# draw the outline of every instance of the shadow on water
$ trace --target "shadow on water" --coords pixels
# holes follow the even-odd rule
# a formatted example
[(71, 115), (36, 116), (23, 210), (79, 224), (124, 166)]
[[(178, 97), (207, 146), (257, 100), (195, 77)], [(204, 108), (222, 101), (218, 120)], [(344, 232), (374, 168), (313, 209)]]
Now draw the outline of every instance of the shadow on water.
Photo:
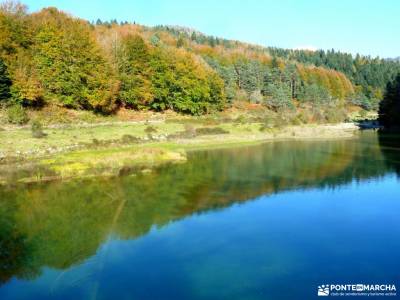
[(361, 130), (375, 130), (382, 129), (382, 127), (379, 122), (378, 120), (372, 120), (367, 119), (363, 120), (360, 120), (356, 122), (356, 124), (359, 128)]
[(80, 263), (94, 255), (100, 246), (112, 235), (122, 239), (134, 239), (147, 233), (155, 226), (160, 227), (190, 215), (219, 209), (263, 195), (273, 194), (288, 190), (324, 187), (335, 188), (348, 182), (383, 176), (394, 169), (399, 175), (399, 146), (398, 139), (366, 131), (358, 138), (346, 140), (315, 142), (280, 142), (236, 149), (193, 152), (189, 154), (189, 161), (185, 164), (161, 167), (149, 174), (108, 179), (78, 180), (67, 182), (44, 183), (25, 186), (0, 188), (0, 280), (3, 284), (13, 277), (24, 278), (34, 278), (40, 275), (42, 268), (47, 267), (64, 270)]
[(400, 177), (400, 133), (391, 133), (379, 132), (378, 134), (380, 147), (385, 159), (386, 164), (389, 169), (394, 170)]

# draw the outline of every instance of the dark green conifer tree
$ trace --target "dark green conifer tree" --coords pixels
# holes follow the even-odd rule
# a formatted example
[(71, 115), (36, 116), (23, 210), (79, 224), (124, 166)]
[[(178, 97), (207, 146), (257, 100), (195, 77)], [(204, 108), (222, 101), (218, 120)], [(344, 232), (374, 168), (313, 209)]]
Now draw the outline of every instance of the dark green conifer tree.
[(7, 67), (2, 59), (0, 59), (0, 101), (8, 100), (10, 97), (10, 87), (12, 83), (9, 76), (7, 69)]
[(387, 89), (384, 98), (380, 104), (379, 113), (379, 122), (386, 127), (400, 127), (400, 74), (398, 74), (395, 79), (387, 85)]

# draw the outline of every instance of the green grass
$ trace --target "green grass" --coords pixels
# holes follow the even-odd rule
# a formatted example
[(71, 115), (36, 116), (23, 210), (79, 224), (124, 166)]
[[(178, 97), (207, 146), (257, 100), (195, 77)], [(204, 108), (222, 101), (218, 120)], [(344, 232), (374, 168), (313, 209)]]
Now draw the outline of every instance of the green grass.
[[(5, 156), (25, 155), (30, 156), (39, 156), (51, 153), (63, 152), (72, 150), (85, 148), (91, 144), (101, 141), (112, 145), (114, 141), (121, 140), (124, 135), (128, 135), (139, 138), (146, 138), (148, 135), (145, 130), (150, 125), (141, 123), (127, 123), (125, 124), (101, 125), (92, 125), (89, 127), (73, 127), (47, 128), (45, 127), (43, 131), (48, 135), (45, 138), (39, 139), (32, 137), (32, 133), (30, 128), (17, 128), (8, 130), (0, 131), (0, 152)], [(232, 135), (237, 136), (253, 134), (260, 135), (260, 123), (239, 124), (233, 123), (221, 123), (220, 125), (211, 127), (219, 127), (227, 131)], [(152, 135), (160, 136), (162, 135), (167, 136), (184, 130), (185, 124), (174, 122), (165, 122), (161, 123), (150, 123), (157, 130)], [(195, 122), (194, 122), (193, 127), (205, 127)]]
[[(101, 125), (89, 127), (50, 128), (44, 128), (44, 132), (47, 133), (47, 137), (40, 139), (33, 138), (30, 128), (19, 128), (10, 130), (0, 131), (0, 151), (7, 155), (12, 155), (18, 152), (25, 154), (44, 154), (50, 149), (54, 149), (55, 152), (68, 150), (68, 147), (72, 147), (80, 145), (93, 143), (94, 139), (102, 141), (111, 141), (120, 139), (125, 135), (131, 135), (136, 137), (143, 138), (147, 136), (145, 129), (148, 125), (144, 124), (131, 124), (106, 125)], [(178, 131), (183, 130), (183, 125), (172, 123), (166, 124), (152, 124), (157, 130), (158, 135), (164, 134), (167, 135)]]
[(89, 176), (94, 175), (118, 175), (122, 170), (130, 168), (146, 167), (153, 167), (168, 162), (180, 162), (186, 160), (185, 152), (181, 150), (177, 150), (173, 151), (161, 148), (141, 147), (130, 147), (128, 148), (93, 150), (88, 150), (55, 155), (51, 158), (42, 160), (38, 163), (43, 167), (47, 167), (54, 177), (64, 178)]
[[(44, 132), (48, 135), (46, 137), (39, 139), (33, 137), (30, 128), (17, 128), (0, 131), (0, 156), (11, 157), (38, 157), (51, 155), (79, 150), (106, 148), (120, 148), (132, 146), (133, 142), (129, 144), (129, 139), (123, 139), (123, 137), (128, 135), (134, 138), (139, 138), (145, 143), (140, 145), (140, 147), (145, 147), (157, 145), (157, 147), (167, 144), (163, 141), (152, 142), (150, 141), (145, 142), (147, 136), (146, 129), (149, 125), (141, 123), (131, 123), (119, 124), (99, 125), (92, 125), (89, 127), (74, 127), (44, 128)], [(261, 131), (262, 123), (250, 123), (244, 124), (231, 122), (227, 122), (214, 126), (207, 126), (211, 128), (219, 128), (230, 133), (226, 134), (206, 135), (198, 136), (194, 138), (185, 140), (184, 142), (176, 141), (168, 142), (171, 144), (178, 144), (179, 147), (190, 148), (195, 144), (209, 145), (250, 141), (256, 141), (262, 139), (268, 139), (272, 137), (282, 137), (289, 136), (291, 132), (291, 127), (274, 128)], [(185, 120), (184, 124), (173, 122), (152, 123), (151, 125), (156, 131), (152, 135), (165, 138), (169, 135), (178, 133), (184, 131), (188, 122)], [(194, 128), (203, 128), (203, 125), (193, 122)], [(313, 128), (317, 125), (304, 125), (304, 128)]]
[[(313, 138), (328, 138), (345, 136), (340, 128), (331, 128), (312, 125), (292, 126), (262, 130), (262, 123), (253, 123), (221, 122), (217, 125), (205, 125), (197, 119), (181, 121), (177, 120), (170, 122), (135, 123), (130, 122), (122, 123), (61, 127), (45, 127), (44, 132), (48, 135), (43, 138), (33, 138), (31, 129), (27, 127), (13, 128), (0, 131), (0, 182), (4, 182), (11, 178), (17, 181), (36, 181), (63, 178), (112, 175), (117, 175), (126, 170), (145, 166), (150, 168), (166, 162), (176, 162), (185, 161), (186, 157), (185, 152), (194, 150), (232, 147), (255, 144), (278, 139)], [(195, 136), (178, 134), (186, 130), (193, 130), (193, 128), (210, 128), (206, 130), (202, 130), (202, 134)], [(149, 134), (156, 138), (149, 140)], [(173, 139), (167, 139), (172, 135)]]

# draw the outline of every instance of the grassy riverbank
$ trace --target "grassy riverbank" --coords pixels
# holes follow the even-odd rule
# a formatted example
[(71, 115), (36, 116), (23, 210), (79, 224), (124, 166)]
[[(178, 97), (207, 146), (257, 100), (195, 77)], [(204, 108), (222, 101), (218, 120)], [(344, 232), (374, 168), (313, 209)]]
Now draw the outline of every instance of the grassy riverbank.
[(95, 176), (104, 176), (143, 172), (148, 172), (152, 167), (165, 163), (186, 161), (186, 151), (198, 149), (221, 147), (229, 147), (245, 144), (251, 144), (277, 140), (345, 138), (353, 136), (356, 128), (352, 123), (344, 123), (333, 125), (314, 125), (270, 126), (265, 122), (224, 121), (220, 122), (210, 119), (188, 118), (175, 119), (170, 118), (165, 120), (159, 119), (143, 121), (127, 121), (90, 123), (71, 125), (62, 124), (45, 126), (43, 130), (44, 136), (40, 138), (34, 138), (30, 127), (10, 127), (0, 131), (0, 182), (26, 182), (48, 180), (63, 178)]

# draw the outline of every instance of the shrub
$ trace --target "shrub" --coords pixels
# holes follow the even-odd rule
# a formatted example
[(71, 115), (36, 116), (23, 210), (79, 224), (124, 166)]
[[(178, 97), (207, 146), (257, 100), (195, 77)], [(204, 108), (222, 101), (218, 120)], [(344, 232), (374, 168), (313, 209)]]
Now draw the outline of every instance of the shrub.
[(281, 116), (277, 115), (270, 115), (265, 117), (259, 129), (261, 131), (267, 131), (271, 130), (275, 128), (280, 128), (286, 125), (287, 125), (287, 121)]
[(301, 125), (302, 123), (302, 121), (300, 117), (298, 116), (294, 116), (290, 121), (291, 124), (294, 125)]
[(149, 125), (145, 128), (144, 132), (148, 134), (155, 133), (157, 132), (157, 128), (153, 127), (155, 126)]
[(14, 124), (21, 125), (26, 124), (29, 120), (29, 118), (24, 108), (20, 105), (14, 105), (7, 109), (7, 118), (9, 123)]
[(37, 138), (42, 138), (48, 135), (43, 132), (43, 127), (41, 123), (37, 120), (36, 120), (32, 122), (31, 129), (32, 133), (32, 137)]
[(297, 117), (300, 122), (303, 123), (308, 123), (310, 118), (310, 113), (307, 111), (302, 112), (298, 113)]
[(235, 123), (242, 124), (246, 124), (246, 117), (243, 115), (239, 115), (234, 121)]
[(367, 117), (367, 111), (363, 109), (359, 112), (359, 115), (361, 119), (366, 119)]
[(270, 124), (265, 123), (263, 124), (261, 124), (260, 128), (259, 126), (259, 131), (263, 132), (268, 130), (272, 129), (272, 126), (268, 125)]
[(329, 123), (337, 123), (344, 122), (346, 118), (346, 113), (344, 109), (331, 108), (326, 111), (326, 121)]
[(199, 135), (210, 135), (223, 134), (227, 134), (230, 132), (220, 127), (204, 127), (202, 128), (197, 128), (196, 130), (196, 134)]
[(140, 138), (127, 134), (126, 134), (121, 137), (121, 142), (125, 144), (136, 143), (138, 143), (140, 140)]
[(202, 123), (207, 126), (215, 125), (219, 125), (221, 122), (220, 118), (216, 115), (212, 116), (214, 117), (210, 117), (204, 118)]
[(184, 138), (185, 139), (192, 138), (196, 137), (196, 128), (192, 125), (194, 124), (186, 123), (184, 126), (184, 131), (182, 131), (172, 134), (168, 135), (168, 139)]
[(314, 122), (319, 123), (324, 123), (326, 120), (324, 111), (323, 111), (320, 109), (314, 109), (312, 113), (312, 118)]
[(93, 138), (92, 141), (92, 145), (95, 147), (100, 146), (102, 142), (99, 140), (95, 138)]
[(184, 128), (185, 132), (193, 134), (197, 133), (196, 132), (196, 130), (193, 124), (190, 123), (186, 123), (184, 126)]

